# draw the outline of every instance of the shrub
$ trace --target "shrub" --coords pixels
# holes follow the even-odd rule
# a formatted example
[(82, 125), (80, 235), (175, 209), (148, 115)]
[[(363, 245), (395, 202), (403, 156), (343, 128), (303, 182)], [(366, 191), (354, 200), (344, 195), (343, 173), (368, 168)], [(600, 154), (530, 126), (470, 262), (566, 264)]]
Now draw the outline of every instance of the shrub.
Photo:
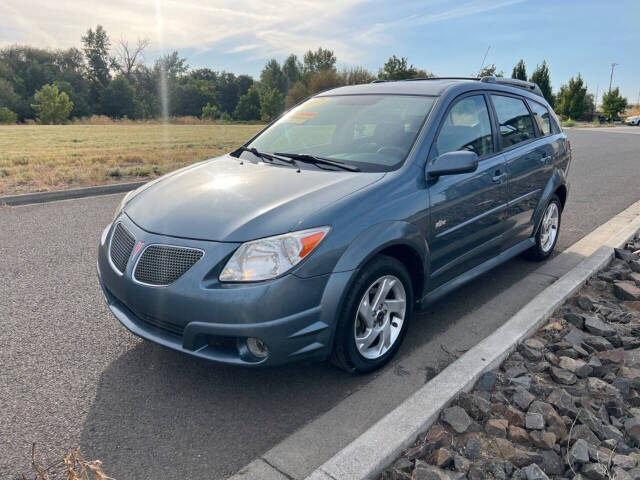
[(31, 105), (36, 112), (39, 123), (50, 124), (58, 124), (62, 123), (68, 119), (70, 113), (73, 108), (73, 102), (70, 101), (68, 95), (64, 92), (60, 92), (57, 86), (53, 85), (44, 85), (34, 96), (35, 103)]
[(17, 123), (18, 118), (17, 114), (13, 112), (13, 111), (6, 107), (2, 107), (1, 109), (0, 107), (0, 124), (13, 124)]
[(212, 104), (208, 103), (202, 107), (202, 111), (201, 118), (203, 119), (214, 120), (219, 119), (222, 113), (219, 108), (215, 105), (210, 105)]

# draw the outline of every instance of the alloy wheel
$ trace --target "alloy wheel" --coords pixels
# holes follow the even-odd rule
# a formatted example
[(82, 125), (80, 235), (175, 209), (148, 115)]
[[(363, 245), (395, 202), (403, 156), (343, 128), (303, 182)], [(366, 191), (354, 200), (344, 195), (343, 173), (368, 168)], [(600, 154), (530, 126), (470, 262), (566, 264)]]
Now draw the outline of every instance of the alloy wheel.
[(558, 206), (555, 202), (551, 202), (547, 207), (543, 216), (541, 225), (540, 246), (541, 250), (545, 253), (549, 252), (553, 246), (558, 235), (559, 217), (559, 211)]
[(398, 278), (392, 275), (386, 275), (373, 282), (365, 292), (359, 304), (354, 325), (354, 334), (357, 350), (364, 358), (372, 360), (382, 357), (395, 343), (401, 331), (405, 319), (407, 298), (404, 286)]

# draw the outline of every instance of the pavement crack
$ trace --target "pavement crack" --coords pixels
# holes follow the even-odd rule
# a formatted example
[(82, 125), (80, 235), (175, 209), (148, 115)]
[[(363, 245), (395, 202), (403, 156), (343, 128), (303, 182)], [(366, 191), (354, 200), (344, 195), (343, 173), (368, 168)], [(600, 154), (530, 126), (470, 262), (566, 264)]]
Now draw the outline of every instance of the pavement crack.
[(281, 470), (277, 467), (271, 463), (263, 457), (261, 457), (262, 461), (263, 461), (269, 466), (285, 477), (290, 480), (295, 480), (294, 478), (289, 475), (285, 472)]

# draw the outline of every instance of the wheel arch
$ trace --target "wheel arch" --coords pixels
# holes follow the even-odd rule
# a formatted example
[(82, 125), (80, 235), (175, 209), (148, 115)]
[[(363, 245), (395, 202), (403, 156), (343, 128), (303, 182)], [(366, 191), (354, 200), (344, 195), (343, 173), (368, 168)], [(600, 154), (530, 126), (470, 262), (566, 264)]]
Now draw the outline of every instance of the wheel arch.
[(387, 255), (401, 262), (407, 269), (410, 275), (415, 298), (421, 298), (425, 287), (425, 281), (428, 271), (429, 250), (423, 233), (412, 223), (401, 221), (391, 221), (374, 225), (365, 230), (350, 244), (337, 263), (334, 272), (349, 270), (355, 270), (351, 282), (356, 277), (357, 271), (378, 255)]
[(533, 216), (534, 223), (535, 227), (532, 234), (535, 236), (540, 225), (540, 221), (548, 203), (553, 196), (557, 195), (560, 200), (562, 209), (564, 209), (568, 196), (568, 185), (564, 173), (561, 169), (556, 169), (544, 189)]

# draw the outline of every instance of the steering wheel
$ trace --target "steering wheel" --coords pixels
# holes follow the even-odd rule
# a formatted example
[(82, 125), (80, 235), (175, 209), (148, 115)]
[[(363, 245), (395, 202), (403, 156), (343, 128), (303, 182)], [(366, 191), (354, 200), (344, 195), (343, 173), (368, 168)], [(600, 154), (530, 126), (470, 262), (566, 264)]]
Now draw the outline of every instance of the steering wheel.
[(387, 154), (399, 157), (403, 157), (405, 153), (405, 150), (399, 147), (393, 146), (384, 146), (379, 148), (376, 152), (376, 153), (381, 154)]
[(362, 143), (358, 148), (358, 151), (361, 152), (372, 153), (378, 149), (379, 148), (377, 143), (373, 142)]

